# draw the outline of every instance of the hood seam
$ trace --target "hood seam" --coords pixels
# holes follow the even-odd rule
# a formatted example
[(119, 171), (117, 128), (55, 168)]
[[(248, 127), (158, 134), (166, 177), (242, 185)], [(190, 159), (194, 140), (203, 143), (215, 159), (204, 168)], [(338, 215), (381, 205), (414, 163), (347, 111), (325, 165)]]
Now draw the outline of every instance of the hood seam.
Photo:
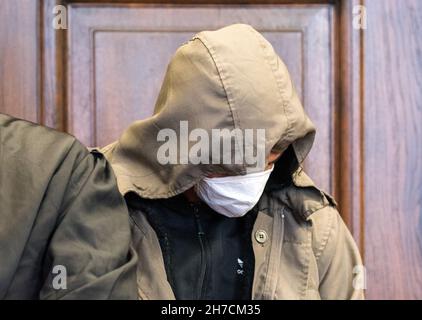
[(289, 103), (282, 88), (279, 82), (280, 80), (277, 75), (273, 65), (268, 59), (267, 55), (263, 49), (263, 47), (267, 47), (263, 40), (258, 35), (253, 29), (249, 29), (249, 30), (257, 40), (261, 46), (260, 45), (262, 55), (265, 61), (268, 65), (270, 67), (271, 73), (273, 76), (278, 89), (277, 93), (279, 98), (279, 101), (283, 110), (283, 113), (286, 119), (288, 124), (288, 128), (284, 134), (279, 140), (283, 140), (285, 139), (289, 141), (291, 140), (292, 136), (291, 134), (293, 130), (292, 120), (291, 120), (286, 111), (286, 108), (289, 107)]
[[(235, 106), (235, 101), (234, 96), (231, 92), (230, 88), (227, 85), (226, 80), (228, 80), (228, 77), (224, 71), (219, 60), (218, 56), (215, 51), (206, 38), (202, 32), (196, 36), (192, 39), (198, 39), (203, 44), (210, 56), (215, 66), (217, 71), (223, 88), (226, 94), (226, 98), (229, 108), (233, 120), (234, 128), (237, 129), (242, 129), (240, 118), (237, 113), (237, 110)], [(241, 173), (245, 173), (246, 171), (245, 165), (246, 164), (242, 163), (242, 169)], [(235, 139), (238, 150), (240, 148), (238, 139), (236, 137)]]

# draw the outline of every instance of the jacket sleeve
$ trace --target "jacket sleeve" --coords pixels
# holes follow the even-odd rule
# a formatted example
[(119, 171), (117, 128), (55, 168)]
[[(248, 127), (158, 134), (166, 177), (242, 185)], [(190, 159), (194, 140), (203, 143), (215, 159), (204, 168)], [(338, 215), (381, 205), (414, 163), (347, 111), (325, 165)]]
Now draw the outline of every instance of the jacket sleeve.
[(45, 280), (40, 295), (40, 299), (136, 299), (136, 255), (130, 247), (130, 231), (128, 211), (125, 203), (117, 188), (114, 175), (108, 163), (100, 153), (94, 151), (89, 153), (84, 147), (77, 143), (72, 149), (66, 159), (57, 171), (50, 184), (54, 184), (55, 179), (61, 180), (61, 170), (65, 171), (72, 165), (72, 171), (61, 202), (57, 223), (49, 244), (44, 262), (44, 273)]
[(321, 298), (330, 300), (337, 299), (364, 299), (365, 277), (365, 271), (358, 249), (352, 236), (344, 223), (337, 210), (333, 207), (328, 207), (323, 210), (329, 210), (328, 214), (331, 216), (331, 222), (328, 227), (326, 240), (322, 242), (321, 251), (317, 254), (317, 258), (320, 278), (320, 284), (319, 291)]

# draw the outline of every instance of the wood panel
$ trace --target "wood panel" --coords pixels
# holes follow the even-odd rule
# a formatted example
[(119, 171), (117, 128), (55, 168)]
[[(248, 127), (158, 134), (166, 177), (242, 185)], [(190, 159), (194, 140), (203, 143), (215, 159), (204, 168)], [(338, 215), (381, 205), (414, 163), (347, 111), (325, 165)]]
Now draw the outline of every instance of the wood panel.
[(68, 29), (56, 29), (52, 27), (52, 22), (55, 16), (53, 9), (58, 5), (62, 5), (66, 6), (67, 2), (59, 0), (41, 0), (40, 17), (40, 41), (39, 45), (41, 53), (40, 62), (41, 66), (41, 88), (42, 124), (55, 128), (61, 131), (66, 131), (67, 125), (67, 82), (66, 78), (67, 74), (67, 39)]
[(368, 297), (379, 299), (422, 299), (422, 112), (422, 43), (421, 39), (422, 25), (422, 2), (417, 0), (398, 1), (392, 0), (372, 0), (366, 2), (368, 13), (368, 28), (365, 34), (365, 148), (365, 252), (368, 275)]
[(38, 42), (38, 0), (21, 0), (13, 1), (7, 0), (5, 1), (0, 1), (0, 112), (5, 113), (32, 121), (38, 121), (40, 117), (39, 85)]
[(333, 78), (331, 32), (332, 6), (320, 5), (294, 7), (286, 6), (209, 6), (205, 7), (159, 6), (107, 6), (74, 4), (69, 7), (68, 62), (68, 129), (87, 145), (105, 145), (115, 140), (128, 125), (136, 119), (142, 119), (151, 115), (167, 64), (176, 48), (198, 31), (215, 29), (236, 22), (249, 23), (264, 34), (273, 44), (288, 66), (306, 108), (318, 128), (316, 143), (306, 167), (316, 181), (331, 193), (333, 187), (332, 162), (333, 156)]

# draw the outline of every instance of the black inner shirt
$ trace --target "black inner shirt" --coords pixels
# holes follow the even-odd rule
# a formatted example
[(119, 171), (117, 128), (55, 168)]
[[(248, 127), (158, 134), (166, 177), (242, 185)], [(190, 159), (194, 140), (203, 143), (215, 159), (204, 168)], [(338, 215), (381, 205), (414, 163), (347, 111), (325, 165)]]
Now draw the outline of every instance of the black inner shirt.
[(257, 213), (256, 207), (240, 218), (228, 218), (216, 212), (203, 202), (192, 204), (182, 194), (168, 199), (143, 199), (135, 195), (127, 196), (129, 207), (133, 206), (145, 209), (137, 212), (145, 215), (158, 237), (164, 260), (167, 278), (177, 299), (220, 299), (224, 300), (239, 299), (251, 299), (254, 268), (254, 256), (251, 237), (253, 226)]

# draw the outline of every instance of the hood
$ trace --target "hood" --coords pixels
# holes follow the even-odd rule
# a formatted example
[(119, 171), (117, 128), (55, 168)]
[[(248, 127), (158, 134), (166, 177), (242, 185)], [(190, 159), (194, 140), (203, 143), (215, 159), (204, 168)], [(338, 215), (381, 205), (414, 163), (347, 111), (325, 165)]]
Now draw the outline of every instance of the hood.
[[(220, 150), (220, 161), (215, 161), (210, 152), (204, 156), (210, 160), (196, 164), (179, 157), (185, 153), (178, 149), (184, 148), (189, 151), (195, 143), (191, 141), (182, 147), (182, 136), (181, 122), (186, 123), (191, 134), (198, 127), (212, 136), (211, 129), (254, 129), (265, 129), (264, 141), (257, 138), (249, 145), (256, 154), (260, 142), (264, 147), (265, 157), (273, 150), (286, 150), (290, 145), (298, 165), (304, 160), (312, 146), (315, 134), (314, 126), (305, 113), (294, 88), (286, 66), (266, 39), (249, 25), (234, 24), (215, 31), (204, 31), (197, 34), (190, 40), (179, 47), (169, 63), (159, 95), (157, 99), (153, 116), (144, 120), (137, 121), (127, 128), (118, 141), (105, 148), (103, 152), (111, 163), (116, 174), (120, 191), (124, 194), (132, 190), (144, 198), (167, 198), (183, 192), (191, 187), (208, 174), (227, 172), (234, 174), (245, 174), (257, 166), (246, 161), (224, 164), (223, 157), (229, 153), (233, 154), (242, 147), (239, 136), (234, 136), (229, 149)], [(167, 141), (170, 150), (176, 150), (179, 156), (178, 163), (161, 164), (157, 159), (160, 149)], [(166, 135), (166, 139), (159, 138), (163, 132), (175, 132), (174, 140), (170, 141), (172, 134)], [(198, 141), (206, 138), (198, 134)]]

